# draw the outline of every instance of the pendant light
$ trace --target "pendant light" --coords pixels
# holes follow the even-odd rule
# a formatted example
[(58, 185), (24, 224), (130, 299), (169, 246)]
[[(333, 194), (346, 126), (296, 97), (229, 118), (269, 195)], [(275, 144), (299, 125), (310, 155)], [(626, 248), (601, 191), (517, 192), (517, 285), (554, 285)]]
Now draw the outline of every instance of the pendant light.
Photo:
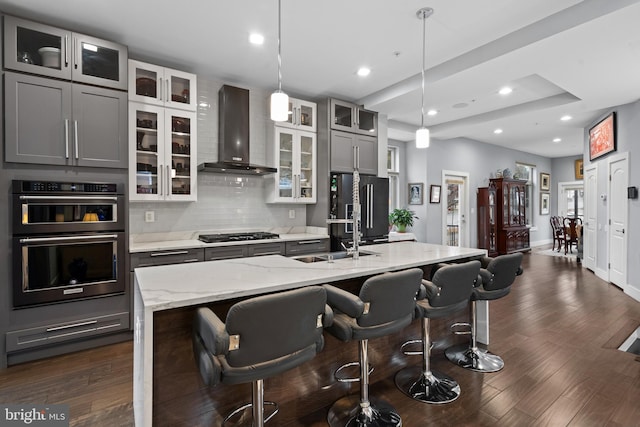
[(417, 10), (416, 16), (423, 21), (423, 35), (422, 39), (423, 43), (422, 56), (422, 67), (421, 71), (422, 81), (422, 92), (421, 115), (421, 127), (416, 132), (416, 148), (428, 148), (430, 141), (430, 134), (429, 129), (425, 127), (424, 123), (425, 109), (425, 104), (424, 100), (425, 96), (425, 68), (426, 34), (426, 19), (434, 13), (434, 9), (428, 7)]
[(281, 0), (278, 0), (278, 76), (278, 89), (272, 93), (270, 103), (270, 114), (271, 120), (278, 122), (288, 121), (289, 110), (289, 98), (287, 94), (282, 91), (281, 57)]

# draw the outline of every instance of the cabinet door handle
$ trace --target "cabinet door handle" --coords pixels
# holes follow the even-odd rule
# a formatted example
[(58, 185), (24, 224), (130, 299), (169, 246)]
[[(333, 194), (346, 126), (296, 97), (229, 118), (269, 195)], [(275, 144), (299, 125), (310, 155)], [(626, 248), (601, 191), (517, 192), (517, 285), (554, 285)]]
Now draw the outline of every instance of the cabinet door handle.
[(78, 46), (78, 42), (76, 37), (73, 37), (73, 49), (74, 53), (73, 57), (74, 61), (74, 69), (77, 69), (78, 67), (78, 59), (79, 55)]
[(150, 253), (150, 256), (153, 257), (172, 256), (179, 255), (185, 255), (189, 253), (186, 249), (182, 251), (163, 252), (159, 253)]
[(169, 78), (165, 79), (166, 88), (165, 97), (165, 102), (167, 102), (171, 101), (170, 91), (169, 82)]
[(157, 181), (158, 188), (159, 192), (159, 196), (160, 194), (162, 196), (164, 193), (163, 188), (164, 190), (163, 170), (163, 166), (159, 164), (158, 169), (159, 175)]
[(322, 242), (321, 240), (307, 240), (305, 241), (300, 241), (296, 243), (299, 245), (305, 245), (314, 244), (318, 244)]
[(46, 329), (46, 332), (53, 332), (66, 329), (84, 326), (92, 325), (97, 323), (97, 320), (93, 320), (89, 321), (81, 322), (55, 327), (51, 327)]
[(302, 125), (301, 120), (301, 108), (299, 108), (297, 109), (298, 115), (297, 123), (300, 127), (301, 123)]
[(171, 175), (170, 166), (168, 165), (166, 165), (166, 175), (167, 185), (167, 189), (166, 191), (167, 195), (170, 195), (171, 187)]
[(361, 147), (357, 146), (356, 147), (356, 166), (358, 170), (360, 167), (359, 149)]
[(69, 119), (65, 119), (65, 128), (64, 130), (65, 134), (64, 139), (65, 137), (65, 158), (69, 160)]
[(76, 161), (79, 157), (78, 148), (78, 121), (76, 120), (74, 120), (74, 141), (75, 155)]
[(65, 41), (64, 45), (65, 49), (65, 68), (69, 66), (69, 44), (68, 35), (65, 35)]
[(356, 163), (357, 155), (356, 148), (354, 145), (353, 150), (353, 168), (356, 169), (357, 169), (357, 165)]
[(163, 78), (159, 78), (159, 85), (158, 98), (161, 102), (163, 99), (163, 93), (164, 87), (163, 82)]

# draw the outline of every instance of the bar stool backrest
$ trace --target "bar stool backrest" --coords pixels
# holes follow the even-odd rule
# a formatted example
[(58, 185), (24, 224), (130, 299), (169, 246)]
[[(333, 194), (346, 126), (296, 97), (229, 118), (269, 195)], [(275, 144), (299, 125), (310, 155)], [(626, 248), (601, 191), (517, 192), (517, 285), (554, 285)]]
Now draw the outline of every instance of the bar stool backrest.
[(318, 319), (325, 314), (326, 290), (318, 285), (295, 290), (257, 297), (239, 302), (232, 306), (227, 315), (225, 324), (229, 336), (239, 335), (239, 345), (237, 349), (228, 352), (226, 359), (230, 366), (247, 366), (269, 361), (295, 353), (312, 345), (316, 345), (318, 352), (324, 346), (322, 318)]
[(431, 283), (439, 289), (436, 295), (428, 295), (429, 303), (432, 307), (441, 307), (453, 305), (462, 302), (468, 302), (477, 279), (481, 264), (479, 261), (475, 260), (459, 264), (450, 264), (439, 268), (432, 277)]
[(488, 264), (486, 268), (492, 275), (492, 280), (488, 283), (483, 283), (483, 286), (486, 290), (491, 291), (503, 289), (512, 285), (517, 275), (521, 274), (521, 268), (523, 253), (516, 253), (501, 255), (492, 259)]
[(360, 289), (359, 298), (368, 305), (368, 313), (364, 314), (357, 319), (358, 325), (365, 327), (380, 325), (399, 320), (405, 317), (413, 318), (415, 310), (415, 297), (419, 290), (423, 274), (422, 269), (415, 268), (396, 272), (381, 274), (367, 279)]

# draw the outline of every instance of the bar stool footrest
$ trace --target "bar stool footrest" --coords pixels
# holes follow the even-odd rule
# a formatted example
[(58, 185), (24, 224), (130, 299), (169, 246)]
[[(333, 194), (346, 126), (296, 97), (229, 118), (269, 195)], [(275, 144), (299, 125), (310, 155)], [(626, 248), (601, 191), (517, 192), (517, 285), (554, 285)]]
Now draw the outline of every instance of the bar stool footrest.
[[(422, 339), (415, 339), (413, 340), (409, 340), (405, 342), (401, 345), (401, 350), (404, 355), (422, 355), (424, 351), (420, 350), (406, 350), (406, 347), (413, 345), (418, 344), (422, 347)], [(434, 345), (433, 341), (429, 349), (433, 349)]]
[[(241, 419), (246, 411), (253, 408), (253, 403), (249, 402), (237, 408), (227, 415), (224, 419), (221, 425), (223, 427), (230, 420), (239, 414)], [(264, 407), (268, 406), (272, 406), (273, 410), (264, 418), (264, 423), (268, 422), (271, 418), (277, 414), (279, 410), (279, 406), (276, 402), (268, 401), (264, 401)], [(251, 419), (252, 415), (249, 411), (249, 419)], [(266, 410), (265, 413), (266, 416)]]
[[(360, 382), (360, 376), (354, 377), (349, 377), (341, 376), (340, 374), (343, 370), (357, 366), (358, 368), (358, 376), (359, 374), (359, 370), (360, 362), (356, 361), (357, 362), (351, 362), (341, 365), (334, 373), (334, 378), (339, 382), (345, 383)], [(369, 376), (373, 372), (374, 368), (372, 365), (369, 365)]]
[[(471, 324), (467, 322), (457, 322), (450, 325), (450, 329), (453, 334), (458, 335), (470, 335), (471, 333)], [(456, 328), (468, 328), (468, 330), (461, 330)]]

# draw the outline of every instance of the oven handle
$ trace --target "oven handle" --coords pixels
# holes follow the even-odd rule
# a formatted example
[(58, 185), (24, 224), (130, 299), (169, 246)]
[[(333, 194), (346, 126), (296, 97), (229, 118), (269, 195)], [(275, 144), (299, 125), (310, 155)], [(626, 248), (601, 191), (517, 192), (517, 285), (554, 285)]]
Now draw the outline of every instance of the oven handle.
[(110, 238), (115, 240), (119, 236), (115, 234), (100, 234), (98, 235), (86, 235), (80, 236), (58, 237), (29, 238), (19, 239), (20, 243), (29, 243), (48, 242), (67, 241), (88, 240), (92, 240)]
[(109, 200), (116, 201), (119, 199), (115, 196), (111, 197), (97, 196), (35, 196), (21, 195), (18, 197), (22, 200), (50, 200), (54, 201), (59, 200), (76, 200), (80, 201), (91, 200), (93, 201), (98, 200)]

